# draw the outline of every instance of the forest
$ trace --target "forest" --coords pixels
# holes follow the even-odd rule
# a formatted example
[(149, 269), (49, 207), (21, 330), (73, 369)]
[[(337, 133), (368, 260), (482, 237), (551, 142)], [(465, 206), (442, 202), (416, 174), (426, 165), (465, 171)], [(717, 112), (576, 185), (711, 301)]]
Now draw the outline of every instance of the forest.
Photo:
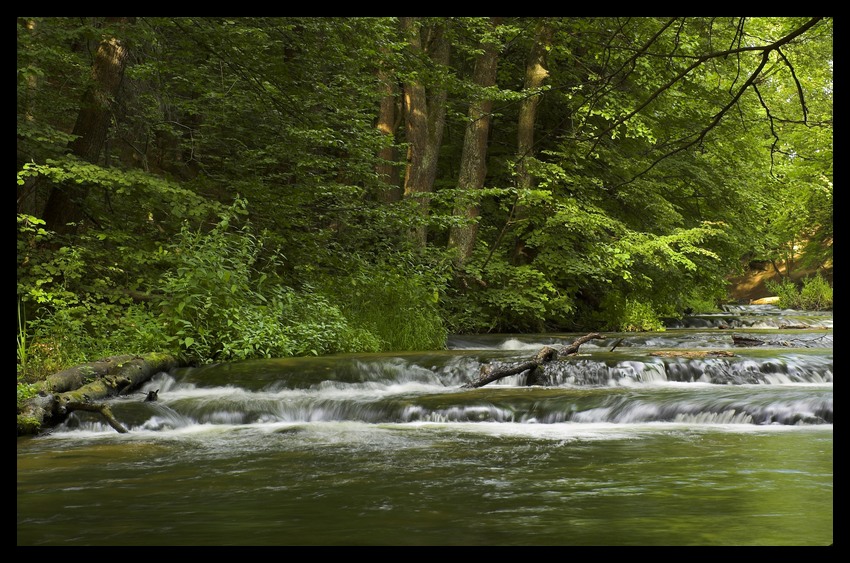
[(754, 265), (783, 271), (831, 272), (833, 257), (833, 19), (825, 17), (43, 17), (17, 18), (17, 377), (19, 402), (33, 383), (69, 366), (118, 354), (168, 353), (197, 364), (248, 359), (361, 352), (441, 349), (449, 334), (663, 330), (664, 319), (716, 308), (728, 300), (728, 279)]

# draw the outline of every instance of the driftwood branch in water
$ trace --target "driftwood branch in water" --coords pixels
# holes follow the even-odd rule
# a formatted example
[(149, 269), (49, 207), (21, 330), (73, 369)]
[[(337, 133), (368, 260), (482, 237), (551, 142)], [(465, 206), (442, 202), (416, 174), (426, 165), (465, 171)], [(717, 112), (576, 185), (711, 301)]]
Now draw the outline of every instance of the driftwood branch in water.
[(109, 406), (105, 404), (101, 404), (82, 402), (72, 402), (74, 401), (63, 404), (65, 409), (69, 414), (71, 411), (78, 410), (92, 412), (97, 412), (101, 414), (111, 427), (120, 433), (128, 433), (128, 431), (113, 415)]
[(546, 346), (539, 351), (533, 359), (514, 366), (495, 369), (490, 365), (482, 366), (478, 379), (462, 386), (462, 388), (478, 388), (503, 378), (529, 371), (532, 375), (546, 363), (556, 360), (560, 356), (566, 356), (578, 353), (580, 346), (588, 341), (596, 339), (605, 339), (600, 333), (590, 333), (575, 340), (571, 345), (559, 348)]
[(622, 342), (625, 339), (623, 338), (619, 338), (612, 346), (609, 350), (609, 352), (613, 352)]

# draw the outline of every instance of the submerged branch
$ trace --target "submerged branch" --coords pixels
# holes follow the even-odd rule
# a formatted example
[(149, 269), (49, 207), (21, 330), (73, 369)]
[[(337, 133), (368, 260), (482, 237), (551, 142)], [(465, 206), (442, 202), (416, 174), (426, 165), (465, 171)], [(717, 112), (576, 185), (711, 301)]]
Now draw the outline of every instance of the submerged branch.
[(75, 402), (69, 402), (64, 404), (65, 410), (69, 413), (72, 411), (77, 410), (100, 413), (111, 427), (120, 433), (128, 433), (128, 431), (113, 415), (108, 405), (101, 403)]
[(543, 365), (556, 359), (560, 356), (566, 356), (578, 353), (580, 346), (588, 341), (596, 339), (605, 339), (600, 333), (590, 333), (575, 340), (571, 345), (559, 348), (544, 346), (533, 359), (514, 366), (495, 369), (490, 365), (482, 365), (478, 379), (462, 386), (462, 388), (478, 388), (508, 376), (516, 375), (528, 371), (533, 374)]

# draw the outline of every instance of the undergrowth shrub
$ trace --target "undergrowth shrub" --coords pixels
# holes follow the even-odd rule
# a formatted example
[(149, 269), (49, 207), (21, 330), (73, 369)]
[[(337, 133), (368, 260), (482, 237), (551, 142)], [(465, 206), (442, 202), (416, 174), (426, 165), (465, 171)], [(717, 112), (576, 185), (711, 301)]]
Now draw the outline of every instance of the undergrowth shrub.
[(390, 351), (432, 350), (445, 348), (447, 333), (440, 309), (440, 293), (443, 288), (443, 282), (438, 271), (428, 269), (398, 255), (394, 261), (387, 260), (374, 264), (362, 259), (352, 264), (348, 275), (326, 279), (322, 282), (323, 288), (339, 304), (339, 308), (354, 325), (366, 330), (378, 339), (382, 350)]
[(625, 307), (618, 327), (620, 331), (630, 332), (661, 331), (665, 330), (665, 326), (656, 313), (651, 304), (642, 302), (636, 300), (628, 299), (625, 304)]
[(626, 296), (616, 291), (611, 291), (603, 298), (596, 317), (600, 330), (631, 332), (664, 331), (666, 327), (651, 303)]
[(829, 310), (833, 308), (833, 289), (819, 272), (814, 275), (803, 279), (799, 286), (789, 279), (784, 279), (780, 281), (768, 280), (765, 285), (768, 291), (779, 297), (778, 306), (782, 308), (802, 310)]
[(494, 256), (486, 265), (486, 270), (482, 270), (484, 256), (475, 256), (466, 267), (462, 283), (464, 287), (454, 295), (447, 307), (456, 332), (545, 332), (546, 323), (551, 317), (568, 315), (572, 310), (572, 303), (558, 294), (557, 288), (549, 280), (545, 274), (531, 265), (513, 266), (501, 257)]
[(160, 289), (162, 310), (160, 316), (166, 334), (165, 339), (188, 357), (200, 362), (311, 355), (358, 351), (377, 351), (379, 340), (367, 330), (359, 329), (336, 307), (323, 296), (306, 287), (298, 291), (282, 284), (275, 272), (283, 258), (275, 249), (264, 249), (263, 236), (254, 234), (249, 224), (235, 226), (245, 203), (238, 201), (208, 233), (184, 227), (170, 251), (179, 256), (179, 264), (163, 276)]

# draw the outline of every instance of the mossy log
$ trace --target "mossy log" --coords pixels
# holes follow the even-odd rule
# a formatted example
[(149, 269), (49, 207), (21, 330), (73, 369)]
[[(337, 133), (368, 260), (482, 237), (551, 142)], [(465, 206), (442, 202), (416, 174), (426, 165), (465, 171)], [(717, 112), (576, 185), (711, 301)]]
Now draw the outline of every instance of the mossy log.
[(141, 356), (126, 355), (111, 357), (73, 367), (51, 375), (37, 387), (38, 395), (29, 400), (17, 411), (17, 436), (36, 434), (46, 428), (62, 423), (73, 410), (83, 410), (100, 412), (111, 426), (121, 432), (116, 426), (122, 426), (111, 415), (111, 411), (96, 402), (115, 396), (133, 392), (157, 373), (169, 371), (186, 363), (172, 355), (159, 353), (152, 353)]
[(61, 371), (51, 375), (36, 385), (39, 392), (54, 393), (60, 393), (77, 389), (89, 382), (114, 372), (121, 366), (138, 357), (133, 355), (110, 356), (103, 359), (75, 366)]
[(555, 360), (562, 356), (577, 354), (581, 345), (591, 340), (606, 338), (599, 333), (590, 333), (575, 340), (571, 345), (560, 348), (545, 346), (530, 360), (517, 365), (495, 369), (490, 365), (485, 365), (481, 367), (478, 379), (462, 386), (462, 388), (478, 388), (508, 376), (520, 374), (528, 371), (527, 384), (533, 385), (542, 383), (542, 365)]

